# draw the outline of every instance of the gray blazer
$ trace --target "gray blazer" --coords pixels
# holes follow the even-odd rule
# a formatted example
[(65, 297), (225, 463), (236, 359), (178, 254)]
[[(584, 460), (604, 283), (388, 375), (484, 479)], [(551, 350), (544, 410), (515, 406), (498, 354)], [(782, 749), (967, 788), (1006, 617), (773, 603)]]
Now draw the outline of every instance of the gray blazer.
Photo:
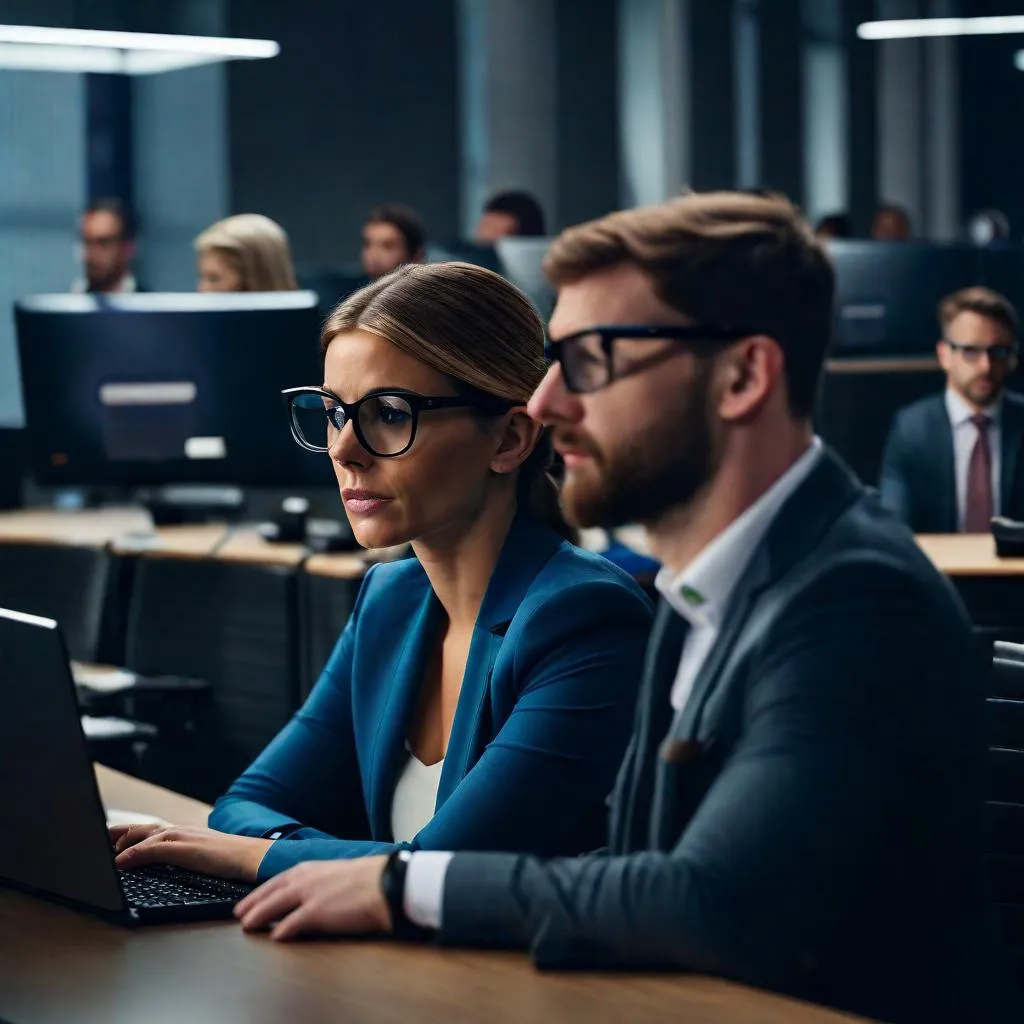
[(996, 956), (982, 862), (983, 667), (961, 602), (902, 527), (829, 452), (781, 510), (732, 598), (724, 625), (683, 709), (672, 717), (668, 698), (687, 627), (664, 603), (652, 634), (633, 735), (612, 796), (609, 852), (545, 862), (524, 855), (456, 854), (446, 875), (441, 942), (530, 948), (540, 968), (689, 970), (714, 973), (888, 1021), (996, 1021)]

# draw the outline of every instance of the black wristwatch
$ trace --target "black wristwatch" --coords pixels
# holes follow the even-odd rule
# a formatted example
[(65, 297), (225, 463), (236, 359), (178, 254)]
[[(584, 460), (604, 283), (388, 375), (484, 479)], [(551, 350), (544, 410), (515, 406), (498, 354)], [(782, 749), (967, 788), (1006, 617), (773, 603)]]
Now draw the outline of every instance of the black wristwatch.
[(381, 886), (384, 899), (389, 909), (394, 937), (401, 940), (423, 942), (428, 941), (435, 935), (434, 930), (417, 925), (407, 917), (404, 907), (404, 899), (407, 869), (412, 855), (409, 850), (398, 850), (389, 855), (381, 876)]

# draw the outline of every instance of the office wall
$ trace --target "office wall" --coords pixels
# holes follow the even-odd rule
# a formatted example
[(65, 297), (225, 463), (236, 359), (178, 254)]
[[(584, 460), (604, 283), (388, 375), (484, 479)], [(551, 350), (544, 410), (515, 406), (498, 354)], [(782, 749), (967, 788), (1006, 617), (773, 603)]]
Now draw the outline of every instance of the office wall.
[(235, 0), (229, 5), (228, 28), (233, 35), (277, 39), (283, 50), (275, 60), (230, 65), (228, 72), (230, 143), (230, 201), (234, 212), (259, 211), (279, 221), (289, 232), (299, 265), (333, 265), (358, 258), (360, 228), (370, 207), (384, 201), (404, 201), (422, 212), (431, 235), (441, 238), (458, 234), (458, 70), (454, 0), (389, 0), (385, 3), (324, 3), (311, 0)]

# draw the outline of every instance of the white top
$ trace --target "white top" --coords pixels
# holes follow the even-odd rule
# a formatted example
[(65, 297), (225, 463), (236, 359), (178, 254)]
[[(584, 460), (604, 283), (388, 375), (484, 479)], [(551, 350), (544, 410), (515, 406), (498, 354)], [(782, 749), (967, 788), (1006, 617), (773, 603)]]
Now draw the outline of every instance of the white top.
[(709, 543), (680, 574), (664, 567), (657, 575), (655, 585), (667, 602), (691, 625), (671, 694), (672, 707), (678, 711), (684, 706), (698, 673), (717, 638), (729, 599), (755, 551), (783, 504), (811, 472), (820, 459), (824, 446), (816, 436), (807, 450), (760, 498)]
[[(816, 436), (806, 452), (748, 509), (705, 547), (681, 574), (663, 568), (656, 580), (656, 586), (673, 608), (693, 624), (683, 649), (679, 669), (671, 694), (672, 705), (677, 711), (684, 705), (695, 679), (717, 636), (728, 600), (754, 553), (784, 503), (815, 468), (823, 453), (823, 442)], [(445, 875), (453, 853), (438, 851), (421, 851), (413, 854), (408, 865), (403, 905), (409, 919), (423, 927), (440, 929), (442, 919)]]
[[(953, 436), (956, 494), (959, 531), (963, 531), (965, 521), (969, 462), (979, 434), (971, 419), (976, 413), (961, 396), (951, 389), (946, 389), (945, 402)], [(1001, 421), (1002, 397), (981, 411), (991, 420), (988, 432), (991, 461), (993, 508), (995, 516), (1000, 514), (1001, 454)]]
[[(108, 294), (120, 293), (125, 294), (130, 294), (138, 291), (138, 284), (136, 279), (132, 273), (128, 272), (122, 278), (115, 287), (109, 290)], [(86, 280), (82, 279), (78, 279), (71, 285), (71, 292), (75, 294), (84, 294), (88, 292), (88, 284)]]
[(426, 765), (411, 754), (396, 784), (393, 797), (391, 819), (394, 842), (402, 843), (411, 841), (434, 816), (441, 774), (444, 762), (444, 758), (432, 765)]

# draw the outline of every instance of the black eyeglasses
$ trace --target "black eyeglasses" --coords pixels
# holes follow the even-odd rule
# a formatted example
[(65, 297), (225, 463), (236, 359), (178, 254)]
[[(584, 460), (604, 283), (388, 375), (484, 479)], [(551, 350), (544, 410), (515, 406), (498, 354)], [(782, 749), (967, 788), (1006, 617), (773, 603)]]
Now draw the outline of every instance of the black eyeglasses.
[(292, 436), (301, 447), (314, 452), (329, 452), (346, 424), (351, 421), (358, 442), (369, 453), (378, 457), (396, 457), (408, 451), (415, 439), (420, 412), (458, 408), (474, 408), (484, 414), (498, 415), (497, 407), (485, 408), (483, 402), (455, 396), (426, 396), (403, 390), (372, 392), (354, 403), (346, 403), (325, 389), (314, 387), (284, 389), (282, 393), (288, 405)]
[(759, 332), (743, 329), (730, 329), (698, 325), (608, 325), (591, 327), (547, 343), (545, 352), (549, 360), (558, 361), (566, 388), (574, 393), (589, 393), (605, 387), (626, 374), (615, 371), (614, 346), (617, 341), (666, 339), (697, 344), (706, 342), (715, 343), (735, 341)]
[(946, 339), (945, 343), (951, 350), (961, 353), (967, 362), (974, 363), (978, 362), (983, 354), (987, 354), (993, 362), (1007, 362), (1017, 354), (1017, 344), (1010, 345), (1000, 344), (989, 346), (957, 343)]

